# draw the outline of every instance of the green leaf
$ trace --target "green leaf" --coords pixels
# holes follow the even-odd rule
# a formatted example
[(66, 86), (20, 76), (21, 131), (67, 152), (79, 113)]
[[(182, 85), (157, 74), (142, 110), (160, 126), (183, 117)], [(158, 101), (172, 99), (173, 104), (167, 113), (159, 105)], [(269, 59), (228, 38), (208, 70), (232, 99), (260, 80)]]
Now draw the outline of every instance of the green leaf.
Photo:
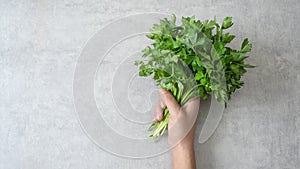
[(232, 61), (239, 62), (240, 62), (247, 58), (248, 57), (244, 55), (246, 54), (242, 53), (231, 52), (232, 56)]
[(197, 72), (195, 75), (195, 80), (199, 80), (203, 78), (205, 78), (203, 73), (201, 72)]
[(244, 39), (244, 40), (241, 47), (241, 52), (247, 53), (245, 52), (250, 52), (252, 48), (252, 44), (249, 43), (248, 38)]
[(148, 56), (151, 52), (151, 49), (148, 45), (146, 48), (142, 50), (143, 54), (142, 56), (144, 57)]
[(227, 17), (223, 20), (222, 25), (222, 29), (226, 29), (230, 28), (233, 24), (232, 19), (232, 17)]
[(221, 38), (222, 38), (222, 42), (225, 43), (229, 43), (236, 37), (233, 35), (228, 34), (230, 33), (225, 33), (227, 34), (223, 34)]
[(255, 68), (256, 66), (248, 64), (240, 64), (240, 66), (242, 66), (246, 68)]
[(134, 63), (134, 65), (138, 66), (139, 65), (143, 63), (142, 61), (138, 60), (137, 59)]
[(222, 54), (224, 54), (226, 50), (226, 48), (225, 48), (223, 43), (221, 42), (216, 42), (216, 44), (215, 42), (213, 46), (217, 53)]

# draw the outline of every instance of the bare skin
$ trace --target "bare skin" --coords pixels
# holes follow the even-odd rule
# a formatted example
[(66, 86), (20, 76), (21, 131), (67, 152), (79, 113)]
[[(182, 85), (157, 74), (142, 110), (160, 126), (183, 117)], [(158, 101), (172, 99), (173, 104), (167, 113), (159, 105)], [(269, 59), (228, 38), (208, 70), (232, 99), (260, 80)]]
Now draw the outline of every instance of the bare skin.
[(196, 169), (196, 166), (194, 150), (194, 141), (195, 123), (199, 109), (200, 103), (200, 98), (194, 98), (189, 101), (184, 105), (180, 107), (180, 106), (175, 99), (171, 93), (161, 88), (159, 91), (159, 95), (160, 97), (154, 113), (154, 121), (157, 122), (163, 120), (163, 110), (168, 107), (170, 115), (168, 126), (168, 141), (171, 147), (172, 147), (171, 151), (172, 159), (172, 169)]

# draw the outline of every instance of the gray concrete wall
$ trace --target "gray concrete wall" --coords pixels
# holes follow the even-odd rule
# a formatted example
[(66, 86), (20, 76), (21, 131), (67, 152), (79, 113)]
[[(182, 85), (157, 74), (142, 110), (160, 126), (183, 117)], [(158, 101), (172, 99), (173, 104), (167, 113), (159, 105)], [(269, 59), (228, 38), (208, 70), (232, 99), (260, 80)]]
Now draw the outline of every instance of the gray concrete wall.
[(124, 159), (105, 152), (95, 145), (82, 130), (77, 119), (73, 103), (72, 84), (76, 61), (89, 38), (108, 22), (117, 17), (143, 12), (155, 12), (174, 13), (178, 15), (195, 15), (200, 19), (212, 18), (215, 14), (220, 20), (227, 15), (233, 16), (235, 25), (231, 32), (235, 32), (239, 38), (233, 43), (237, 46), (244, 37), (248, 37), (253, 44), (253, 51), (248, 61), (259, 67), (252, 70), (244, 77), (245, 87), (235, 93), (216, 132), (207, 143), (200, 145), (196, 143), (197, 168), (206, 169), (298, 169), (300, 165), (300, 99), (299, 95), (300, 33), (300, 2), (296, 0), (247, 0), (231, 0), (227, 1), (215, 0), (168, 0), (154, 1), (138, 0), (131, 1), (119, 0), (86, 1), (82, 0), (62, 1), (55, 0), (51, 1), (1, 0), (0, 5), (0, 135), (0, 169), (67, 169), (103, 169), (108, 168), (125, 169), (170, 168), (170, 157), (168, 153), (154, 158), (141, 160)]

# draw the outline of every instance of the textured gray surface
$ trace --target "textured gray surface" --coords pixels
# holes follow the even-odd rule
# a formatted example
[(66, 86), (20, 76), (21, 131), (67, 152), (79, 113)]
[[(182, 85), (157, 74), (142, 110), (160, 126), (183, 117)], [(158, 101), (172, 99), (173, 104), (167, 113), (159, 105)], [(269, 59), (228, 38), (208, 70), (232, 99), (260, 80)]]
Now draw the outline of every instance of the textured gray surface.
[(166, 154), (151, 159), (141, 160), (133, 160), (120, 158), (104, 152), (91, 142), (82, 130), (77, 119), (73, 103), (72, 88), (73, 75), (77, 58), (88, 39), (106, 23), (117, 17), (142, 12), (158, 12), (175, 13), (179, 15), (195, 15), (200, 19), (211, 18), (214, 14), (220, 19), (228, 15), (233, 16), (235, 25), (231, 31), (239, 35), (234, 45), (238, 44), (242, 37), (249, 37), (254, 47), (251, 58), (247, 61), (259, 66), (255, 69), (251, 70), (244, 79), (246, 83), (244, 88), (235, 93), (216, 132), (208, 142), (202, 145), (196, 144), (196, 151), (198, 168), (209, 169), (266, 169), (296, 169), (300, 167), (300, 125), (299, 68), (300, 28), (299, 24), (300, 16), (300, 2), (296, 0), (285, 1), (279, 0), (254, 1), (238, 0), (220, 1), (222, 0), (152, 1), (137, 0), (131, 1), (120, 0), (86, 1), (81, 0), (65, 1), (31, 1), (1, 0), (0, 7), (0, 135), (0, 169), (36, 169), (40, 168), (51, 169), (70, 168), (74, 169), (115, 168), (170, 168), (170, 155)]

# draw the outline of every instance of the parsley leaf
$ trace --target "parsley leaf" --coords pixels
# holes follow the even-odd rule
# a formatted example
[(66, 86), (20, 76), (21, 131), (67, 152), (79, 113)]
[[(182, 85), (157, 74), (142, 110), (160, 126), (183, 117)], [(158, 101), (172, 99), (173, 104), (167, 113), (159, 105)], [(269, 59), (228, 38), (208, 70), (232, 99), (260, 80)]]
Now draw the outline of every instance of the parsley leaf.
[[(176, 16), (172, 15), (171, 19), (163, 18), (158, 24), (154, 24), (147, 37), (153, 41), (152, 45), (144, 48), (142, 57), (149, 60), (136, 61), (134, 65), (139, 66), (139, 76), (148, 76), (152, 75), (158, 86), (170, 91), (174, 96), (179, 104), (182, 105), (192, 98), (199, 96), (203, 99), (207, 99), (211, 95), (226, 107), (227, 100), (231, 98), (231, 94), (244, 85), (244, 81), (241, 81), (241, 77), (247, 72), (246, 68), (252, 68), (256, 66), (245, 63), (245, 59), (249, 57), (245, 54), (251, 51), (252, 45), (247, 38), (242, 43), (240, 50), (234, 49), (227, 46), (236, 36), (224, 31), (233, 26), (232, 17), (226, 17), (223, 21), (221, 26), (216, 22), (216, 17), (212, 20), (204, 20), (203, 22), (195, 19), (195, 16), (189, 17), (182, 17), (180, 25), (176, 24)], [(165, 108), (164, 115), (164, 119), (159, 122), (150, 124), (149, 129), (155, 129), (148, 135), (154, 139), (163, 134), (168, 125), (169, 111)]]

